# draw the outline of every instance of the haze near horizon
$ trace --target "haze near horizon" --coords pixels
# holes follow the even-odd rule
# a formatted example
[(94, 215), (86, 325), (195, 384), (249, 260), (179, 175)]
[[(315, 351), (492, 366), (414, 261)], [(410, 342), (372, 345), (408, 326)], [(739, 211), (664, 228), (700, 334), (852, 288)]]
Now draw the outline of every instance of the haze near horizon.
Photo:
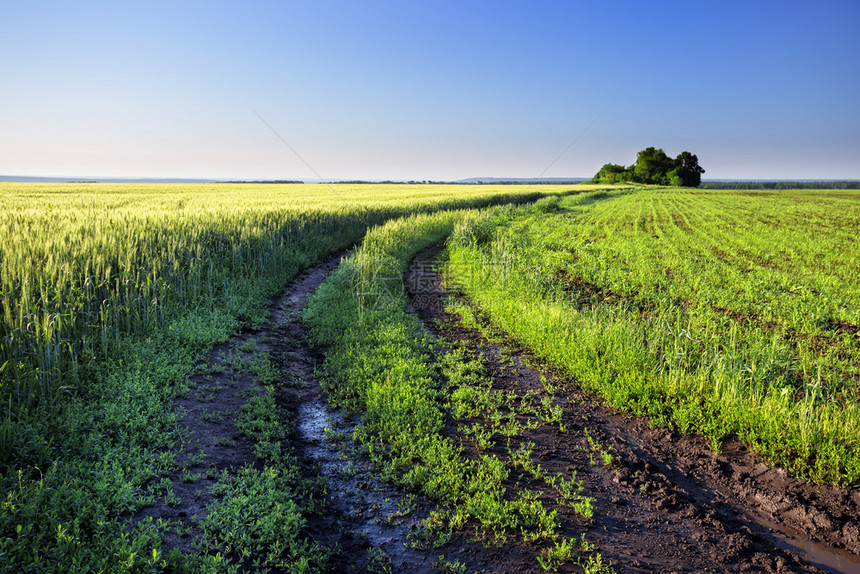
[(860, 6), (855, 2), (826, 0), (817, 3), (787, 2), (610, 2), (600, 3), (440, 2), (429, 4), (384, 2), (155, 2), (140, 4), (97, 2), (75, 5), (53, 1), (9, 4), (0, 9), (0, 78), (0, 174), (54, 177), (107, 177), (246, 179), (359, 179), (454, 180), (473, 177), (591, 177), (605, 162), (631, 164), (638, 150), (655, 145), (673, 156), (686, 149), (698, 155), (707, 179), (855, 179), (860, 177), (860, 77), (858, 73)]

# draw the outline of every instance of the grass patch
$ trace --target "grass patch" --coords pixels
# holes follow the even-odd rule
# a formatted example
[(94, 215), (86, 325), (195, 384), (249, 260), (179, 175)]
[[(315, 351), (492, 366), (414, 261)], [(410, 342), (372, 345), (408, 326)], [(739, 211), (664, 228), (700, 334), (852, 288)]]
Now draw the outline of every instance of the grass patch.
[[(463, 221), (451, 235), (447, 274), (498, 326), (534, 350), (536, 354), (565, 369), (582, 387), (601, 395), (616, 409), (650, 417), (653, 424), (706, 435), (717, 452), (725, 438), (733, 435), (798, 476), (817, 482), (850, 486), (860, 484), (860, 410), (856, 386), (860, 369), (860, 350), (847, 335), (856, 321), (860, 292), (835, 265), (854, 252), (820, 254), (821, 243), (847, 236), (846, 224), (860, 216), (856, 209), (830, 210), (828, 200), (813, 193), (782, 198), (774, 206), (761, 199), (752, 210), (730, 194), (655, 190), (612, 192), (598, 201), (585, 195), (562, 200), (558, 213), (487, 212)], [(828, 223), (829, 232), (806, 233), (807, 219)], [(798, 256), (776, 262), (788, 236)], [(779, 220), (767, 220), (777, 208), (789, 211)], [(606, 464), (611, 464), (611, 454), (594, 447)], [(468, 311), (465, 319), (477, 323), (474, 312)], [(834, 266), (822, 268), (822, 258)]]
[[(504, 484), (512, 470), (506, 462), (493, 454), (483, 454), (473, 460), (463, 456), (462, 448), (440, 434), (448, 414), (462, 415), (488, 411), (506, 396), (486, 392), (486, 382), (479, 364), (453, 352), (437, 363), (435, 346), (414, 316), (407, 312), (401, 279), (413, 254), (447, 236), (458, 221), (482, 217), (473, 212), (411, 217), (395, 221), (371, 231), (360, 248), (331, 275), (310, 300), (304, 315), (313, 343), (329, 348), (323, 368), (325, 390), (334, 404), (363, 414), (362, 423), (353, 434), (382, 470), (385, 477), (408, 489), (425, 494), (444, 509), (433, 516), (441, 533), (452, 528), (474, 527), (482, 540), (493, 545), (515, 537), (528, 541), (556, 542), (558, 526), (555, 512), (547, 511), (534, 492), (524, 491), (509, 500)], [(567, 481), (562, 485), (572, 499), (581, 494)], [(491, 437), (505, 425), (500, 418), (498, 430), (490, 429)]]

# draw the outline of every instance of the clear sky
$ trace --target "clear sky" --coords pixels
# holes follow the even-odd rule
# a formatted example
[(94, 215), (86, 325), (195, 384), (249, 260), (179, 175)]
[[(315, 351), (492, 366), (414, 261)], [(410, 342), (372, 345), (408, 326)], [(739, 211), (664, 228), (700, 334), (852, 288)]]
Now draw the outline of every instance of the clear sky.
[(685, 149), (697, 154), (708, 178), (860, 178), (860, 4), (857, 0), (631, 1), (311, 1), (164, 1), (0, 1), (0, 175), (243, 178), (325, 179), (456, 179), (470, 177), (590, 177), (606, 162), (632, 164), (637, 150), (654, 145), (674, 156)]

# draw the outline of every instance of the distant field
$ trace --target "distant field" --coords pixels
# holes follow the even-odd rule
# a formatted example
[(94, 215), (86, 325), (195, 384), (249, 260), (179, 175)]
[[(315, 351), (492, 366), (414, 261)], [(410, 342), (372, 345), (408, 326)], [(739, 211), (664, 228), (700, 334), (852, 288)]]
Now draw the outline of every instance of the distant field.
[(546, 214), (513, 217), (486, 213), (465, 223), (455, 232), (449, 272), (498, 324), (562, 367), (584, 386), (598, 392), (617, 408), (651, 416), (658, 423), (706, 433), (717, 447), (723, 438), (734, 435), (800, 475), (822, 482), (856, 484), (860, 479), (860, 280), (860, 192), (847, 190), (721, 191), (669, 189), (587, 193), (546, 204)]

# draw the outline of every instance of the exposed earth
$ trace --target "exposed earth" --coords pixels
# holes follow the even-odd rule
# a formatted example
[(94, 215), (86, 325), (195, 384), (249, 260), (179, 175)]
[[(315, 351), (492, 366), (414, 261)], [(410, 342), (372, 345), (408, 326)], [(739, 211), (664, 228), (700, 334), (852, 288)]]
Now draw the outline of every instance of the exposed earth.
[[(726, 441), (720, 454), (713, 453), (704, 439), (652, 428), (646, 419), (616, 414), (501, 334), (490, 337), (462, 325), (459, 317), (444, 311), (445, 298), (460, 296), (446, 292), (435, 269), (438, 246), (416, 256), (405, 278), (413, 310), (433, 336), (463, 346), (480, 358), (493, 381), (493, 390), (510, 390), (547, 400), (563, 409), (560, 425), (544, 424), (524, 432), (517, 440), (532, 443), (535, 460), (548, 473), (577, 474), (587, 495), (594, 498), (592, 519), (586, 519), (542, 496), (541, 502), (558, 512), (563, 537), (579, 539), (583, 534), (616, 572), (860, 572), (860, 491), (807, 485), (766, 464), (737, 441)], [(196, 479), (177, 473), (168, 477), (179, 500), (173, 504), (155, 504), (140, 511), (139, 517), (169, 518), (187, 526), (187, 534), (168, 538), (166, 547), (192, 551), (198, 525), (211, 501), (211, 469), (222, 470), (254, 462), (253, 444), (236, 429), (233, 418), (256, 381), (238, 366), (237, 349), (269, 354), (286, 383), (279, 391), (279, 403), (293, 420), (293, 448), (307, 474), (320, 474), (326, 479), (327, 512), (309, 518), (309, 534), (321, 543), (338, 546), (333, 572), (438, 572), (458, 566), (465, 572), (543, 572), (536, 560), (538, 546), (513, 541), (500, 546), (477, 543), (468, 527), (441, 546), (426, 538), (423, 523), (433, 508), (419, 496), (403, 492), (381, 480), (370, 463), (350, 439), (357, 417), (330, 410), (314, 371), (323, 359), (322, 351), (308, 347), (300, 319), (302, 306), (344, 254), (340, 254), (296, 280), (271, 307), (269, 321), (259, 330), (247, 330), (209, 353), (210, 374), (194, 376), (192, 392), (178, 401), (188, 433), (187, 445), (177, 458)], [(477, 456), (476, 446), (461, 436), (455, 421), (450, 421), (445, 433), (463, 444), (465, 456)], [(505, 485), (512, 494), (528, 482), (526, 475), (514, 471)], [(505, 457), (500, 444), (489, 451)], [(568, 563), (560, 571), (580, 571)]]
[[(578, 390), (575, 385), (499, 332), (489, 340), (480, 332), (462, 326), (460, 318), (445, 312), (444, 298), (450, 297), (434, 267), (438, 247), (421, 252), (413, 261), (406, 279), (415, 311), (434, 335), (467, 343), (483, 357), (484, 364), (494, 375), (494, 388), (544, 393), (543, 374), (556, 389), (554, 400), (564, 408), (565, 433), (550, 425), (526, 431), (523, 439), (534, 443), (544, 469), (550, 474), (575, 470), (585, 486), (584, 492), (595, 498), (593, 520), (583, 531), (617, 572), (860, 572), (860, 491), (814, 486), (789, 477), (784, 470), (769, 466), (735, 439), (723, 443), (721, 454), (715, 454), (702, 437), (677, 435), (665, 429), (652, 428), (646, 418), (620, 415)], [(489, 561), (487, 571), (526, 572), (536, 571), (534, 564), (506, 564)], [(582, 534), (581, 520), (572, 517), (561, 524), (577, 525), (564, 532), (565, 537)], [(599, 459), (592, 444), (598, 444), (613, 457), (609, 466)], [(559, 517), (571, 511), (558, 506)]]

